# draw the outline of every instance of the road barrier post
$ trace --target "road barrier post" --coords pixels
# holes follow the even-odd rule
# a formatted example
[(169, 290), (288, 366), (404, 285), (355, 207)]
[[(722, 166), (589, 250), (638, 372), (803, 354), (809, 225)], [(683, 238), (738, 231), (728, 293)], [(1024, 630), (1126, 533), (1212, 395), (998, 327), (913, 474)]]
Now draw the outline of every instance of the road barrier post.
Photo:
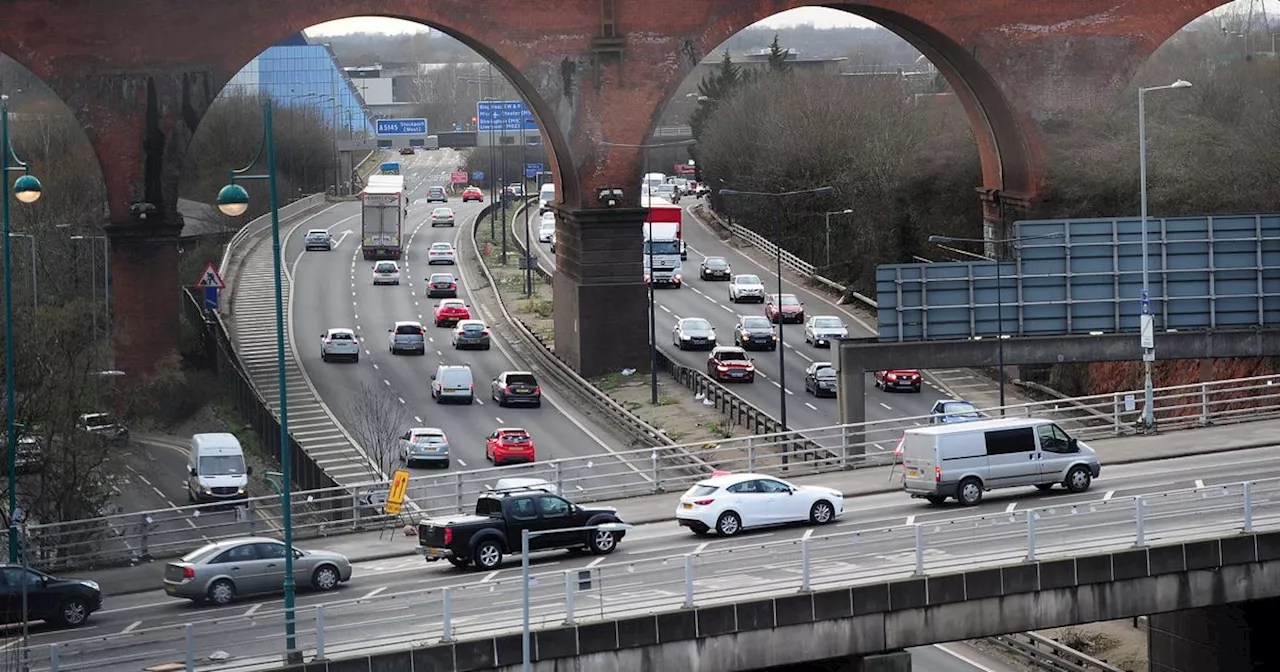
[(317, 605), (315, 609), (315, 622), (316, 630), (315, 643), (316, 653), (313, 662), (322, 662), (326, 660), (325, 651), (324, 605)]
[(552, 462), (553, 467), (554, 481), (557, 492), (564, 492), (563, 483), (563, 472), (561, 463), (558, 459)]
[(1027, 512), (1027, 551), (1026, 562), (1036, 562), (1036, 530), (1035, 525), (1036, 513), (1034, 509)]
[(915, 556), (916, 564), (914, 574), (916, 576), (924, 576), (924, 538), (923, 527), (919, 524), (914, 524), (915, 548)]
[(564, 573), (565, 595), (565, 616), (564, 625), (574, 625), (574, 591), (577, 572), (574, 570), (566, 570)]
[(463, 480), (461, 472), (460, 473), (455, 474), (455, 486), (456, 506), (458, 513), (465, 513), (464, 506)]
[(661, 482), (661, 478), (658, 453), (656, 449), (651, 452), (651, 454), (653, 489), (654, 492), (662, 492), (663, 488)]
[(1140, 495), (1135, 498), (1135, 516), (1136, 538), (1135, 547), (1145, 547), (1145, 542), (1144, 515), (1145, 501)]
[(1208, 385), (1202, 383), (1200, 387), (1201, 405), (1201, 413), (1200, 422), (1201, 426), (1207, 426), (1210, 424), (1209, 413), (1209, 403), (1208, 399), (1209, 395)]
[(810, 539), (806, 537), (801, 540), (802, 581), (801, 592), (809, 592), (811, 589), (811, 576), (810, 569), (811, 565), (810, 544)]
[(755, 472), (755, 440), (753, 436), (749, 436), (746, 440), (747, 462), (747, 471), (753, 473)]
[(1250, 533), (1253, 531), (1252, 490), (1252, 481), (1246, 481), (1243, 485), (1243, 533)]
[(442, 587), (442, 594), (443, 601), (442, 612), (442, 634), (441, 643), (448, 643), (453, 641), (452, 610), (451, 587)]
[(849, 457), (850, 441), (849, 428), (848, 424), (841, 424), (840, 428), (841, 436), (841, 469), (847, 469), (849, 465)]
[(60, 672), (60, 657), (59, 644), (55, 642), (50, 645), (49, 655), (50, 657), (50, 672)]
[(692, 608), (694, 604), (695, 554), (685, 554), (685, 597), (684, 608)]
[(1121, 434), (1121, 426), (1122, 428), (1121, 416), (1122, 408), (1120, 395), (1117, 393), (1113, 395), (1113, 431), (1117, 436)]
[(185, 668), (186, 672), (194, 672), (195, 668), (195, 640), (193, 624), (187, 622), (184, 626), (185, 631), (186, 649), (186, 653)]

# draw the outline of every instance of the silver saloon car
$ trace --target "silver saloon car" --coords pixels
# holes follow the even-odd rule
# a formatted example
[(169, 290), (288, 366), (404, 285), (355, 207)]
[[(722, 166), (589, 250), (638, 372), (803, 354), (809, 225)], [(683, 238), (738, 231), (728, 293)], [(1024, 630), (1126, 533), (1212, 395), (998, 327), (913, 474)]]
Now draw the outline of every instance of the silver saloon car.
[(816, 347), (831, 347), (835, 343), (848, 336), (848, 329), (840, 318), (833, 316), (817, 316), (810, 318), (805, 328), (805, 343), (811, 343)]
[[(172, 597), (189, 599), (196, 602), (208, 602), (221, 606), (231, 603), (239, 596), (281, 592), (283, 588), (286, 546), (278, 540), (262, 537), (245, 537), (211, 543), (166, 565), (163, 582), (165, 593)], [(323, 591), (331, 590), (352, 577), (352, 566), (345, 556), (334, 552), (301, 550), (294, 548), (294, 573), (297, 584)]]

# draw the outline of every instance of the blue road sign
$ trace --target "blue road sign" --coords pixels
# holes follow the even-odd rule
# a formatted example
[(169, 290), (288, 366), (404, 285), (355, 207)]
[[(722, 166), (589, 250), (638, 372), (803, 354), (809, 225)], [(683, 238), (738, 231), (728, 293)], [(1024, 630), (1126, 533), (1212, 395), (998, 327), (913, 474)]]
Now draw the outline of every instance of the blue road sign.
[(522, 129), (529, 132), (538, 133), (538, 127), (525, 103), (521, 101), (478, 101), (477, 106), (477, 131), (482, 132), (518, 132)]
[(543, 171), (544, 166), (540, 163), (527, 163), (525, 166), (525, 178), (533, 178)]
[(481, 171), (474, 171), (472, 174), (472, 179), (476, 181), (482, 181), (485, 177), (485, 173)]
[(219, 289), (216, 287), (206, 287), (204, 290), (204, 308), (208, 310), (217, 310), (218, 304)]
[(461, 132), (463, 127), (459, 124), (455, 124), (454, 127), (455, 132)]
[(415, 119), (377, 119), (375, 131), (378, 136), (427, 136), (427, 120), (420, 118)]

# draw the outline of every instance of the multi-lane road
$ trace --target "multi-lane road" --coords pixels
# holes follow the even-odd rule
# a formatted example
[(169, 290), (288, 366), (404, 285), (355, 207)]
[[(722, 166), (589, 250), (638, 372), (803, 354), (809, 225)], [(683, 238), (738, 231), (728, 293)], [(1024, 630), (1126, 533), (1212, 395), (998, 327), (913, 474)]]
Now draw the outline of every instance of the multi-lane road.
[[(535, 613), (546, 619), (562, 613), (564, 569), (598, 568), (605, 588), (611, 591), (597, 604), (585, 593), (578, 608), (582, 616), (599, 609), (607, 614), (662, 598), (678, 604), (683, 592), (681, 555), (689, 553), (712, 554), (699, 564), (697, 594), (704, 597), (770, 581), (797, 580), (782, 551), (770, 562), (749, 548), (765, 542), (795, 542), (806, 536), (817, 542), (823, 535), (926, 524), (930, 569), (972, 561), (976, 554), (1015, 554), (1025, 549), (1025, 523), (1006, 519), (1020, 510), (1043, 506), (1041, 543), (1067, 542), (1132, 533), (1133, 505), (1124, 505), (1124, 497), (1237, 482), (1243, 473), (1258, 479), (1280, 477), (1280, 448), (1261, 449), (1105, 467), (1092, 492), (1073, 495), (1061, 491), (1045, 494), (1029, 489), (995, 493), (976, 508), (932, 507), (895, 493), (847, 498), (845, 516), (838, 523), (816, 530), (788, 526), (727, 539), (695, 537), (671, 522), (639, 525), (629, 532), (616, 554), (605, 558), (558, 553), (535, 556)], [(443, 563), (426, 564), (416, 557), (357, 563), (352, 580), (332, 593), (301, 593), (299, 603), (306, 612), (324, 603), (329, 646), (386, 638), (395, 641), (424, 641), (440, 635), (440, 587), (454, 588), (454, 623), (459, 636), (478, 633), (519, 618), (519, 562), (510, 558), (502, 569), (487, 573), (458, 571)], [(278, 651), (279, 598), (251, 599), (218, 609), (169, 598), (157, 591), (112, 597), (86, 627), (75, 630), (35, 629), (32, 644), (63, 642), (63, 661), (98, 650), (105, 660), (127, 655), (131, 665), (171, 660), (180, 641), (172, 630), (157, 634), (153, 629), (196, 622), (198, 647), (205, 655), (214, 650), (235, 651), (237, 656), (264, 655)], [(860, 535), (856, 545), (813, 546), (815, 580), (848, 581), (853, 577), (889, 575), (911, 569), (913, 542), (910, 533), (882, 537)], [(1228, 530), (1239, 517), (1239, 509), (1198, 497), (1177, 505), (1202, 511), (1202, 523)], [(1175, 522), (1164, 520), (1153, 503), (1147, 533), (1153, 538)], [(990, 524), (948, 526), (948, 520), (986, 514)], [(1276, 504), (1259, 494), (1254, 515), (1274, 515)], [(306, 620), (300, 626), (305, 642), (310, 643), (314, 626)], [(114, 636), (139, 632), (124, 643)]]

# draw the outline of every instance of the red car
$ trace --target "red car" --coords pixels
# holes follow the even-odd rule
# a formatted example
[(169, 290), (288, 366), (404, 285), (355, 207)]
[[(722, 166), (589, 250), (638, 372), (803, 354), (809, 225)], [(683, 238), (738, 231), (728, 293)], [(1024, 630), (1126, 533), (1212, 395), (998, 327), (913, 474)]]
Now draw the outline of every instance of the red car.
[(755, 371), (753, 361), (742, 348), (734, 346), (720, 346), (713, 349), (707, 361), (707, 375), (714, 380), (724, 381), (729, 380), (747, 382), (753, 382)]
[(526, 430), (518, 428), (500, 428), (491, 433), (487, 439), (485, 453), (485, 457), (496, 466), (510, 463), (535, 462), (536, 452), (534, 442)]
[(433, 314), (435, 326), (439, 327), (452, 326), (461, 320), (467, 320), (471, 319), (471, 313), (468, 306), (460, 299), (446, 299), (439, 302), (436, 306)]
[(794, 294), (771, 294), (766, 297), (765, 304), (765, 315), (774, 323), (790, 322), (801, 323), (805, 322), (804, 304), (798, 300)]
[(484, 194), (480, 188), (473, 186), (468, 186), (462, 193), (462, 200), (464, 203), (472, 200), (479, 202), (484, 202)]
[(908, 390), (917, 393), (921, 392), (922, 378), (919, 370), (889, 370), (874, 372), (874, 385), (886, 391)]

